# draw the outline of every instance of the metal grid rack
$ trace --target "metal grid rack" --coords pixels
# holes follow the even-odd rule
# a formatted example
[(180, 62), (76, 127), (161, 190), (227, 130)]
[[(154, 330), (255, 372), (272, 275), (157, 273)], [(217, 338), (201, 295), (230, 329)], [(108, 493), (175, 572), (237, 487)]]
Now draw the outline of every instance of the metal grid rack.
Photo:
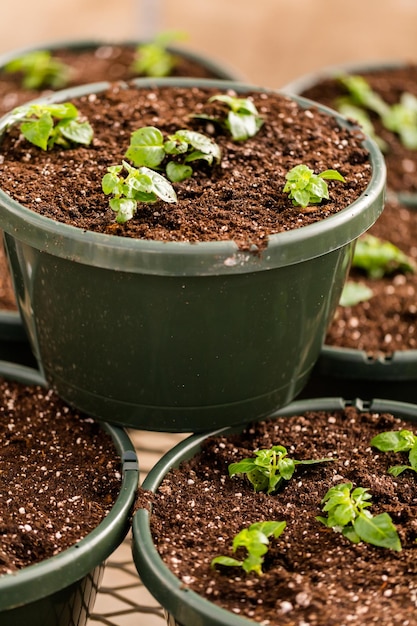
[[(107, 562), (102, 583), (96, 599), (94, 611), (89, 620), (88, 626), (97, 626), (101, 625), (112, 626), (165, 626), (166, 622), (162, 609), (141, 582), (136, 571), (131, 552), (131, 537), (130, 533), (122, 544), (111, 556)], [(129, 435), (134, 443), (139, 458), (140, 476), (141, 483), (148, 472), (164, 453), (187, 436), (183, 434), (157, 433), (142, 431), (129, 431)]]

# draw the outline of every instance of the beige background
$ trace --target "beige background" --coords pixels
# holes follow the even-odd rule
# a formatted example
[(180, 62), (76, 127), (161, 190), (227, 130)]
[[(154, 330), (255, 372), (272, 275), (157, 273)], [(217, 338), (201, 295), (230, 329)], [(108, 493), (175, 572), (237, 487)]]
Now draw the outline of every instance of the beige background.
[(379, 59), (417, 60), (417, 0), (351, 0), (343, 2), (339, 0), (35, 0), (0, 0), (0, 53), (35, 44), (41, 46), (51, 41), (87, 38), (112, 40), (150, 36), (157, 30), (185, 30), (189, 36), (186, 46), (198, 52), (222, 60), (242, 73), (247, 80), (255, 84), (271, 87), (278, 87), (302, 74), (327, 65)]

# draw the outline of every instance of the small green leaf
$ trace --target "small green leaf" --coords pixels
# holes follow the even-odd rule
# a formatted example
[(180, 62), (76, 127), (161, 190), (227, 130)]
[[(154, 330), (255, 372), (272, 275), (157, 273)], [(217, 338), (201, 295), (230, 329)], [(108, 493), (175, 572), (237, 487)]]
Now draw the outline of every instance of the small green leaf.
[(22, 86), (26, 89), (37, 90), (46, 87), (57, 89), (64, 87), (68, 82), (70, 74), (70, 68), (60, 60), (52, 57), (51, 52), (44, 50), (36, 50), (28, 53), (7, 63), (4, 69), (7, 73), (21, 73), (23, 77), (22, 82)]
[(383, 125), (389, 130), (398, 134), (403, 145), (410, 150), (417, 150), (417, 98), (412, 94), (406, 92), (401, 95), (400, 102), (392, 106), (382, 117)]
[(146, 173), (150, 178), (152, 182), (152, 192), (156, 194), (159, 198), (165, 202), (170, 203), (177, 203), (177, 197), (175, 191), (169, 181), (160, 174), (151, 170), (147, 168), (141, 168), (141, 172)]
[(414, 469), (410, 466), (406, 465), (397, 465), (389, 468), (388, 473), (393, 476), (397, 477), (406, 470), (410, 469), (410, 470)]
[(215, 565), (221, 565), (229, 567), (242, 567), (243, 561), (239, 561), (231, 557), (223, 556), (216, 556), (218, 557), (213, 558), (211, 562), (211, 567), (215, 567)]
[(53, 128), (53, 121), (51, 115), (46, 111), (40, 118), (26, 121), (21, 123), (20, 129), (25, 138), (31, 143), (44, 150), (47, 150), (48, 146), (48, 140)]
[(129, 147), (124, 156), (131, 160), (135, 166), (145, 166), (151, 168), (156, 168), (161, 164), (165, 156), (163, 136), (160, 130), (155, 127), (142, 127), (132, 133)]
[(166, 173), (170, 181), (175, 182), (180, 182), (192, 176), (193, 172), (192, 167), (171, 161), (166, 165)]
[(339, 302), (340, 306), (347, 307), (355, 306), (357, 304), (368, 300), (373, 297), (373, 291), (368, 286), (363, 283), (359, 283), (351, 281), (347, 281), (344, 285), (340, 300)]
[(133, 200), (124, 198), (118, 199), (113, 198), (109, 202), (110, 208), (117, 213), (116, 220), (118, 223), (122, 224), (131, 219), (134, 215), (136, 211), (137, 206), (137, 202)]
[(369, 234), (364, 234), (357, 240), (351, 266), (359, 268), (365, 271), (370, 278), (379, 279), (385, 275), (397, 271), (414, 273), (416, 270), (416, 265), (414, 261), (406, 255), (397, 247), (389, 241), (383, 240)]
[(65, 120), (58, 123), (56, 127), (62, 134), (66, 138), (72, 142), (85, 145), (89, 145), (91, 143), (93, 136), (93, 130), (91, 126), (88, 121), (80, 122), (76, 119), (72, 119), (67, 121)]
[(370, 517), (360, 514), (353, 523), (354, 529), (361, 540), (376, 546), (390, 549), (396, 551), (401, 551), (401, 544), (395, 527), (390, 516), (386, 512), (374, 517)]
[(410, 450), (414, 446), (417, 441), (417, 437), (410, 430), (402, 430), (398, 431), (387, 431), (379, 434), (373, 437), (370, 442), (370, 445), (384, 452), (390, 451), (397, 452)]
[(229, 106), (230, 110), (224, 123), (226, 127), (230, 132), (235, 141), (244, 141), (256, 135), (264, 123), (262, 118), (259, 114), (253, 101), (249, 98), (240, 98), (223, 94), (213, 96), (209, 100), (210, 102), (217, 101), (223, 102)]
[(353, 104), (359, 105), (375, 112), (380, 116), (384, 116), (388, 112), (389, 107), (379, 95), (374, 91), (372, 89), (369, 84), (363, 76), (355, 75), (344, 75), (339, 77), (340, 82), (346, 87), (352, 99)]

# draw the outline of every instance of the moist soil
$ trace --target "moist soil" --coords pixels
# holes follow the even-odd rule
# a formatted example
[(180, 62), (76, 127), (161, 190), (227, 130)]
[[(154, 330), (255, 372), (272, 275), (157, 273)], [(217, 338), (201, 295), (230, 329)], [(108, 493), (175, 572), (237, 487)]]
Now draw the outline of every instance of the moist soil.
[[(62, 61), (69, 69), (68, 80), (64, 88), (103, 81), (115, 82), (120, 81), (128, 81), (142, 76), (131, 69), (135, 58), (136, 50), (136, 45), (126, 45), (110, 44), (88, 47), (82, 46), (78, 47), (57, 49), (53, 51), (52, 56)], [(33, 99), (51, 93), (50, 89), (29, 90), (22, 87), (22, 75), (18, 73), (10, 74), (0, 68), (0, 114), (3, 115), (14, 107), (19, 106)], [(176, 53), (176, 63), (172, 71), (172, 76), (203, 78), (217, 78), (216, 74), (202, 63)]]
[[(351, 268), (348, 279), (365, 284), (372, 290), (373, 296), (368, 300), (349, 307), (338, 307), (325, 339), (326, 345), (362, 350), (372, 357), (387, 356), (396, 351), (417, 349), (417, 273), (394, 272), (380, 279), (368, 278), (365, 273), (356, 268)], [(417, 262), (417, 210), (403, 206), (394, 200), (387, 202), (382, 214), (368, 232), (382, 239), (390, 241), (397, 246), (406, 254)]]
[(111, 437), (90, 418), (80, 415), (66, 405), (52, 392), (37, 386), (29, 386), (0, 379), (0, 503), (0, 575), (9, 574), (58, 554), (90, 533), (108, 514), (120, 492), (121, 481), (120, 462)]
[[(140, 495), (142, 508), (152, 502), (151, 531), (158, 550), (165, 563), (184, 584), (209, 600), (236, 614), (267, 626), (362, 626), (376, 624), (383, 626), (410, 626), (415, 624), (417, 605), (417, 566), (416, 473), (409, 471), (396, 478), (386, 472), (391, 465), (407, 462), (407, 454), (380, 453), (369, 445), (371, 438), (380, 432), (405, 428), (416, 430), (415, 424), (405, 423), (388, 413), (360, 412), (351, 406), (343, 410), (314, 412), (259, 423), (248, 427), (241, 435), (213, 437), (206, 440), (200, 455), (170, 471), (155, 495), (145, 492)], [(314, 519), (321, 513), (321, 500), (330, 487), (346, 482), (368, 488), (372, 497), (371, 515), (388, 512), (397, 528), (403, 551), (396, 552), (361, 542), (356, 544)], [(295, 475), (278, 494), (256, 493), (244, 476), (228, 478), (228, 465), (253, 455), (254, 450), (282, 444), (293, 459), (315, 459), (333, 457), (334, 461), (311, 466), (297, 466)], [(270, 520), (287, 522), (286, 529), (277, 540), (272, 539), (263, 566), (264, 575), (246, 574), (239, 568), (209, 567), (214, 556), (223, 555), (245, 558), (247, 552), (233, 554), (231, 547), (234, 535), (252, 523)]]
[[(368, 111), (376, 132), (386, 143), (388, 148), (384, 155), (387, 168), (387, 186), (394, 191), (413, 193), (417, 192), (417, 151), (405, 148), (396, 134), (384, 128), (376, 114)], [(405, 64), (401, 67), (373, 69), (368, 71), (362, 71), (355, 73), (364, 77), (374, 91), (378, 93), (388, 105), (392, 105), (398, 103), (402, 94), (407, 91), (417, 97), (417, 64)], [(337, 99), (347, 95), (347, 89), (335, 78), (327, 78), (306, 89), (301, 95), (326, 105), (334, 109), (337, 108)]]
[[(208, 98), (220, 91), (212, 88), (174, 88), (124, 89), (115, 84), (108, 91), (72, 100), (83, 116), (89, 119), (95, 132), (92, 145), (65, 150), (57, 149), (45, 152), (27, 142), (15, 126), (6, 134), (2, 145), (0, 171), (3, 189), (28, 208), (55, 220), (87, 230), (127, 237), (165, 241), (197, 242), (202, 241), (234, 240), (242, 250), (265, 248), (269, 235), (296, 228), (322, 220), (348, 206), (366, 189), (372, 174), (368, 151), (362, 146), (362, 134), (353, 128), (341, 128), (335, 120), (313, 108), (305, 110), (292, 100), (276, 93), (253, 92), (245, 95), (252, 98), (265, 122), (257, 135), (243, 142), (234, 142), (228, 131), (205, 120), (197, 119), (192, 114), (211, 115), (224, 119), (229, 111), (222, 102), (209, 103)], [(129, 145), (131, 132), (141, 127), (150, 125), (159, 127), (165, 137), (179, 129), (186, 128), (212, 135), (222, 151), (221, 163), (211, 167), (204, 161), (194, 161), (194, 175), (190, 178), (174, 185), (179, 201), (171, 205), (162, 201), (140, 206), (134, 218), (122, 225), (117, 225), (107, 197), (101, 190), (101, 180), (110, 165), (120, 164)], [(283, 190), (286, 172), (299, 163), (306, 164), (317, 173), (336, 168), (345, 178), (347, 182), (329, 181), (330, 199), (304, 210), (294, 206)]]

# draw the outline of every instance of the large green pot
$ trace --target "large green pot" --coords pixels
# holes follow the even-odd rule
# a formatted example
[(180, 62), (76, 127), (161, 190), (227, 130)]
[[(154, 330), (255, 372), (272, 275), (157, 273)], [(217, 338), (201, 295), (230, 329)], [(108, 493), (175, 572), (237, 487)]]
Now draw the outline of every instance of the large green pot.
[[(0, 359), (16, 362), (31, 366), (36, 364), (29, 344), (18, 313), (13, 313), (0, 309)], [(16, 49), (0, 55), (0, 72), (5, 68), (6, 64), (31, 52), (38, 50), (47, 50), (52, 53), (58, 49), (67, 49), (77, 52), (96, 49), (108, 45), (135, 47), (144, 42), (131, 40), (120, 42), (101, 40), (70, 40), (66, 41), (57, 41), (48, 43), (43, 46), (34, 46)], [(170, 51), (198, 64), (220, 79), (237, 80), (241, 79), (241, 75), (224, 64), (196, 52), (175, 46), (169, 48)], [(34, 91), (32, 97), (36, 96), (38, 92)]]
[[(0, 190), (0, 226), (4, 231), (21, 313), (36, 357), (47, 380), (66, 401), (97, 417), (132, 427), (164, 431), (199, 431), (249, 421), (266, 415), (291, 401), (304, 386), (319, 354), (328, 324), (333, 316), (347, 274), (355, 240), (373, 224), (383, 209), (385, 170), (383, 157), (371, 140), (365, 141), (372, 163), (372, 180), (360, 198), (336, 215), (309, 226), (271, 236), (267, 248), (257, 255), (242, 251), (231, 241), (201, 243), (163, 242), (131, 239), (89, 232), (54, 221), (30, 211)], [(153, 85), (209, 86), (222, 90), (232, 88), (241, 93), (255, 88), (235, 83), (165, 79), (161, 81), (137, 80), (137, 87)], [(101, 84), (55, 94), (47, 101), (64, 101), (70, 97), (103, 90), (106, 85)], [(327, 109), (323, 109), (346, 125), (348, 121)], [(310, 101), (298, 100), (303, 107), (311, 106)]]
[[(209, 601), (185, 586), (183, 582), (173, 574), (160, 557), (153, 540), (150, 528), (150, 511), (142, 507), (136, 513), (133, 519), (133, 556), (139, 576), (145, 586), (165, 610), (168, 626), (248, 626), (256, 622), (232, 613)], [(172, 469), (178, 467), (180, 463), (194, 457), (200, 450), (205, 438), (239, 432), (240, 428), (218, 430), (204, 434), (194, 435), (181, 442), (166, 454), (160, 460), (149, 473), (143, 483), (142, 488), (155, 493), (166, 475)], [(337, 411), (353, 404), (340, 398), (320, 398), (295, 402), (271, 415), (270, 418), (302, 414), (308, 411)], [(367, 402), (356, 400), (355, 405), (358, 410), (381, 412), (389, 412), (399, 417), (417, 422), (417, 406), (405, 403), (379, 400)]]
[[(139, 473), (137, 458), (133, 445), (125, 432), (120, 428), (103, 424), (103, 428), (111, 435), (117, 452), (121, 460), (122, 482), (120, 494), (108, 515), (94, 530), (76, 544), (59, 554), (37, 564), (29, 566), (12, 574), (0, 577), (0, 625), (5, 626), (18, 626), (25, 624), (29, 626), (84, 626), (93, 607), (96, 595), (104, 569), (104, 562), (116, 549), (124, 539), (129, 528), (129, 518), (136, 494)], [(34, 370), (22, 366), (0, 362), (0, 376), (26, 384), (44, 384), (43, 378)]]

